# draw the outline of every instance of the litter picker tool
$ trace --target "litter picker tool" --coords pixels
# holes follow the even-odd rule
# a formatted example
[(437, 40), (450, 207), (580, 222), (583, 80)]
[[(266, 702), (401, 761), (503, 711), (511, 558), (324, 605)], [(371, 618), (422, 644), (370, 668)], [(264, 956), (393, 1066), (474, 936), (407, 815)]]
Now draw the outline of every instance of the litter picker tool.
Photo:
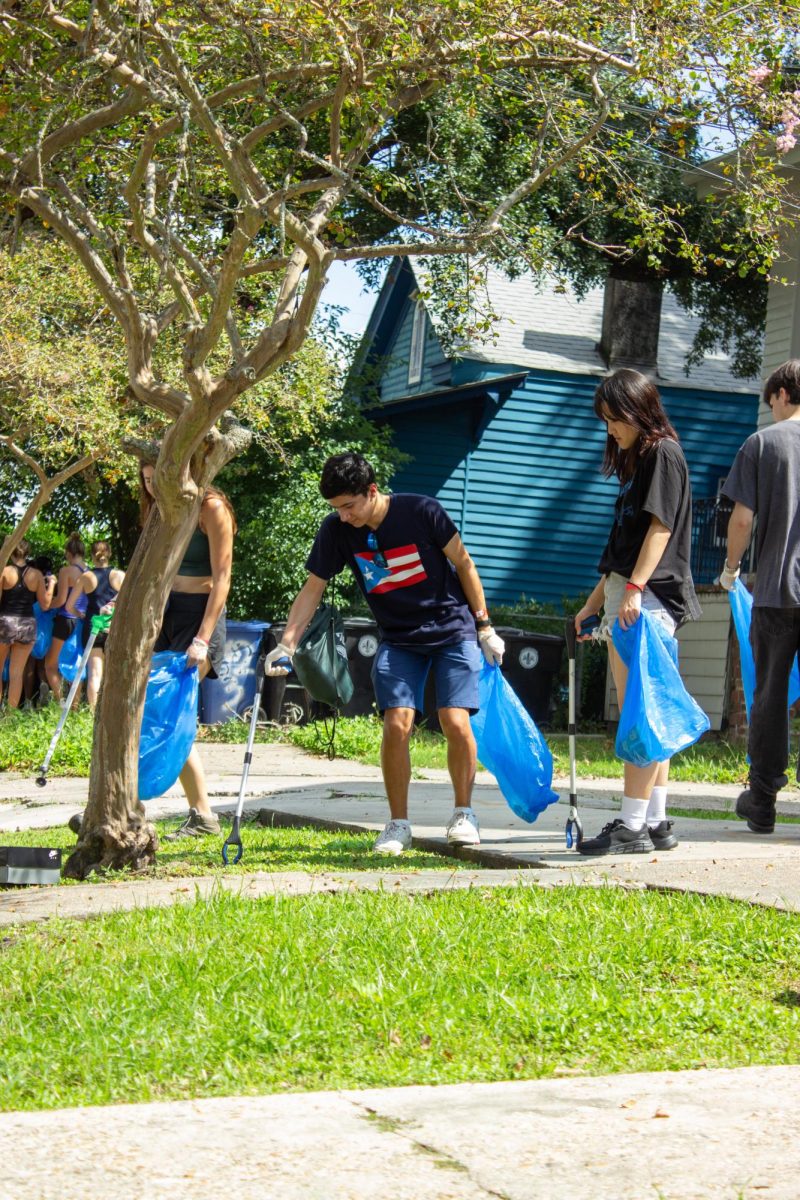
[(247, 742), (243, 765), (237, 806), (231, 830), (222, 847), (222, 858), (225, 865), (229, 865), (228, 849), (235, 847), (237, 852), (233, 860), (233, 865), (239, 862), (243, 854), (243, 846), (240, 834), (240, 825), (255, 736), (260, 708), (260, 698), (263, 681), (265, 653), (262, 651), (257, 664), (255, 688)]
[(66, 699), (63, 703), (63, 709), (57, 726), (52, 738), (36, 781), (38, 787), (45, 787), (47, 783), (47, 773), (53, 755), (61, 736), (65, 724), (71, 710), (72, 703), (81, 683), (84, 670), (98, 635), (108, 629), (111, 622), (112, 614), (97, 614), (91, 618), (91, 625), (90, 634), (78, 665)]
[[(583, 839), (583, 829), (577, 806), (576, 747), (576, 658), (577, 636), (574, 619), (570, 616), (565, 623), (565, 633), (568, 655), (568, 732), (570, 784), (569, 811), (565, 829), (566, 849), (579, 848)], [(590, 619), (596, 627), (600, 621)], [(586, 633), (592, 632), (590, 628), (585, 628)]]

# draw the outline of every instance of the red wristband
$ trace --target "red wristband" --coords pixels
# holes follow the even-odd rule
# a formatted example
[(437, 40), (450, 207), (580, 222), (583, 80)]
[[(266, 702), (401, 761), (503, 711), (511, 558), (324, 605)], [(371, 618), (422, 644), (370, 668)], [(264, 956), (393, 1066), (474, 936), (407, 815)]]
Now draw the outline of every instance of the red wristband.
[(643, 594), (644, 586), (641, 586), (629, 580), (627, 581), (625, 586), (625, 590), (633, 590)]

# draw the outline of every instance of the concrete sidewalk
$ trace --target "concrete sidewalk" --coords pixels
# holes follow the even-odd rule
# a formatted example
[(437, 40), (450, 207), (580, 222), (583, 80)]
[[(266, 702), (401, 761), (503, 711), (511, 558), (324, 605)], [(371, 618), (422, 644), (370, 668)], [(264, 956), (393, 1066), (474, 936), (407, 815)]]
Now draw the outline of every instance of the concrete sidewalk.
[[(701, 819), (679, 816), (674, 825), (681, 842), (676, 850), (659, 854), (587, 858), (565, 848), (564, 834), (568, 788), (565, 780), (555, 780), (562, 802), (547, 809), (532, 826), (512, 814), (490, 774), (480, 772), (473, 801), (481, 822), (481, 847), (456, 852), (459, 856), (491, 869), (531, 871), (554, 882), (603, 882), (716, 894), (800, 912), (800, 825), (779, 825), (771, 837), (755, 837), (739, 819)], [(256, 745), (245, 808), (277, 823), (313, 824), (334, 828), (380, 830), (388, 816), (380, 770), (345, 760), (327, 761), (286, 745)], [(85, 802), (86, 780), (54, 780), (44, 789), (37, 788), (32, 777), (0, 777), (0, 829), (39, 828), (62, 823)], [(446, 771), (428, 771), (412, 782), (410, 813), (417, 846), (451, 855), (443, 833), (452, 808), (452, 793)], [(213, 805), (220, 814), (235, 808), (244, 747), (201, 743)], [(579, 800), (585, 831), (590, 836), (616, 814), (621, 792), (619, 781), (595, 780), (579, 785)], [(739, 787), (726, 785), (672, 784), (669, 804), (684, 809), (732, 810)], [(180, 786), (146, 806), (154, 817), (180, 815), (187, 810)], [(24, 908), (18, 892), (0, 894), (0, 919)], [(793, 791), (781, 799), (780, 813), (800, 816), (800, 795)], [(121, 894), (120, 885), (86, 885), (94, 894), (107, 887), (110, 907)], [(44, 889), (54, 900), (35, 905), (40, 913), (49, 903), (58, 908), (67, 889)], [(130, 887), (158, 893), (151, 881), (131, 881)], [(268, 873), (270, 864), (265, 858), (256, 867)], [(211, 880), (191, 882), (191, 887), (213, 885)]]
[(657, 1200), (795, 1200), (800, 1190), (800, 1069), (788, 1067), (734, 1069), (446, 1086), (262, 1096), (0, 1115), (0, 1144), (3, 1148), (0, 1196), (52, 1200), (216, 1200), (221, 1193), (242, 1200)]

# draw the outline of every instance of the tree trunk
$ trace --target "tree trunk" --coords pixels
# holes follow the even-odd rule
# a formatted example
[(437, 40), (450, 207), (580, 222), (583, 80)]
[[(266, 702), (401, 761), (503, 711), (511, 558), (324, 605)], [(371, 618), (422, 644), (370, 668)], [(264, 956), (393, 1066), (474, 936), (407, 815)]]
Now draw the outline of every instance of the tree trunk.
[(198, 520), (203, 492), (199, 492), (163, 519), (155, 504), (141, 536), (117, 600), (105, 650), (104, 676), (95, 719), (89, 795), (79, 840), (64, 869), (65, 877), (84, 878), (94, 870), (131, 868), (138, 871), (153, 863), (158, 844), (157, 834), (138, 798), (138, 746), (151, 654), (160, 627), (170, 586)]

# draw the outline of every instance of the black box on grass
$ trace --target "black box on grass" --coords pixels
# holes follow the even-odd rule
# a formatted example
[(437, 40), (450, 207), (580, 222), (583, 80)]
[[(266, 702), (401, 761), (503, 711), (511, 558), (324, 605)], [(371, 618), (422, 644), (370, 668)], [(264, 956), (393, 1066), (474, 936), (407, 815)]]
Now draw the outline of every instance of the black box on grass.
[(0, 885), (33, 885), (56, 884), (60, 883), (61, 867), (61, 849), (36, 847), (0, 846)]

